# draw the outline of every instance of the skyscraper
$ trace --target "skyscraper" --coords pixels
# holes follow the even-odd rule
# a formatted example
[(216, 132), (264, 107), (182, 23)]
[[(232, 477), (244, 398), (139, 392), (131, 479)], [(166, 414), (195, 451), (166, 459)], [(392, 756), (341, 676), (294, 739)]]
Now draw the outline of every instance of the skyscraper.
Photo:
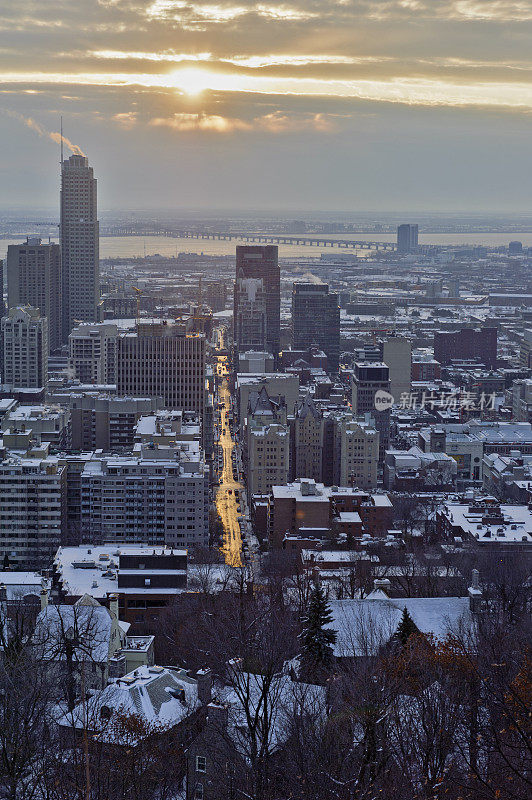
[(236, 279), (234, 297), (234, 317), (236, 321), (239, 299), (238, 280), (244, 278), (255, 278), (262, 279), (264, 288), (266, 305), (266, 346), (268, 351), (272, 353), (277, 364), (280, 348), (280, 271), (278, 261), (278, 247), (273, 245), (264, 246), (236, 246)]
[(403, 254), (415, 252), (418, 246), (418, 224), (400, 224), (397, 229), (397, 248), (398, 252)]
[(328, 372), (337, 372), (339, 364), (340, 338), (340, 311), (338, 303), (338, 295), (330, 292), (327, 284), (303, 284), (295, 283), (293, 287), (292, 300), (293, 350), (307, 350), (314, 345), (323, 350), (328, 358)]
[(39, 309), (41, 316), (48, 318), (49, 348), (51, 353), (61, 346), (61, 256), (59, 244), (42, 244), (41, 239), (29, 237), (25, 244), (8, 246), (7, 263), (8, 307), (29, 305)]
[(85, 156), (76, 154), (62, 162), (61, 179), (60, 237), (62, 258), (62, 319), (63, 341), (67, 342), (69, 333), (77, 322), (82, 321), (94, 322), (97, 318), (97, 307), (99, 300), (99, 224), (97, 218), (97, 182), (93, 175), (93, 170)]
[(235, 307), (234, 334), (235, 344), (240, 354), (248, 351), (263, 351), (267, 348), (266, 340), (267, 334), (266, 311), (266, 296), (264, 290), (264, 280), (257, 278), (241, 278), (236, 280), (235, 289), (239, 298)]

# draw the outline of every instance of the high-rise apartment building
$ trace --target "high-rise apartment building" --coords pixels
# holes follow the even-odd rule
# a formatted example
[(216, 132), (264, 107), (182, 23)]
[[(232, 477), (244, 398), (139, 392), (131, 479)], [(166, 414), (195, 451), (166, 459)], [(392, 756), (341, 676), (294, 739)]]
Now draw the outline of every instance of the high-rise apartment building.
[(328, 372), (337, 372), (339, 364), (340, 344), (340, 311), (337, 294), (329, 292), (329, 287), (325, 284), (307, 284), (293, 283), (292, 302), (293, 350), (308, 350), (313, 346), (317, 346), (323, 350), (328, 357)]
[(68, 338), (69, 350), (69, 367), (72, 371), (74, 377), (82, 383), (110, 385), (117, 383), (117, 364), (118, 330), (117, 325), (110, 323), (83, 323), (73, 328)]
[(97, 308), (99, 301), (99, 224), (97, 218), (97, 182), (85, 156), (75, 154), (62, 162), (61, 180), (60, 238), (62, 262), (62, 317), (63, 341), (67, 342), (69, 333), (76, 324), (83, 321), (93, 322), (97, 320)]
[(2, 372), (3, 383), (22, 388), (38, 388), (46, 386), (47, 380), (48, 348), (48, 320), (40, 315), (39, 310), (30, 306), (9, 308), (8, 315), (3, 317), (0, 322), (1, 340)]
[(404, 254), (415, 252), (418, 246), (418, 231), (419, 229), (417, 224), (400, 224), (397, 229), (397, 251)]
[(264, 246), (236, 246), (236, 279), (234, 297), (234, 319), (236, 319), (239, 300), (238, 280), (244, 278), (257, 278), (263, 280), (266, 305), (266, 350), (272, 353), (277, 363), (280, 350), (280, 270), (278, 262), (278, 247), (273, 245)]
[(185, 546), (207, 546), (209, 539), (209, 487), (208, 472), (199, 447), (192, 442), (182, 448), (138, 445), (132, 455), (88, 460), (81, 474), (81, 532), (84, 540), (96, 543), (129, 541), (133, 538), (135, 542), (152, 545)]
[(61, 291), (61, 253), (59, 244), (43, 244), (40, 238), (28, 237), (26, 243), (8, 246), (7, 262), (8, 307), (29, 305), (40, 310), (40, 315), (48, 319), (49, 349), (52, 353), (61, 346)]
[(257, 351), (264, 352), (266, 347), (267, 327), (266, 295), (264, 289), (264, 280), (259, 278), (241, 278), (236, 281), (235, 291), (238, 297), (235, 307), (234, 332), (234, 341), (239, 354), (248, 351)]
[(28, 568), (43, 568), (48, 567), (64, 536), (66, 523), (66, 467), (58, 465), (57, 459), (49, 457), (23, 457), (8, 453), (0, 463), (0, 495), (2, 499), (0, 506), (0, 560), (7, 556), (12, 565)]
[(205, 354), (206, 340), (203, 334), (184, 334), (182, 327), (161, 320), (138, 324), (136, 332), (121, 334), (118, 339), (117, 370), (117, 394), (135, 397), (162, 397), (166, 408), (180, 409), (194, 411), (202, 418), (204, 409), (205, 393)]
[(141, 416), (155, 413), (162, 405), (161, 398), (136, 398), (87, 393), (79, 394), (73, 393), (68, 397), (71, 422), (71, 446), (73, 450), (88, 451), (100, 449), (106, 452), (120, 452), (133, 447), (135, 440), (136, 426)]
[(337, 460), (338, 472), (337, 479), (339, 485), (346, 486), (350, 485), (360, 488), (374, 488), (377, 484), (377, 469), (379, 457), (379, 434), (369, 414), (366, 421), (352, 419), (352, 414), (342, 414), (336, 420), (335, 431), (336, 449), (339, 456)]

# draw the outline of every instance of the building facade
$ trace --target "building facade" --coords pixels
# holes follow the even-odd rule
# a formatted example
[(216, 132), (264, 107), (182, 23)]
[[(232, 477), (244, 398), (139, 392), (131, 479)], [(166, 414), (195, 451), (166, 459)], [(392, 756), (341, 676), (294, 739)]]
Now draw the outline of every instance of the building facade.
[(47, 382), (47, 369), (49, 348), (48, 341), (48, 320), (40, 315), (39, 310), (30, 306), (11, 308), (7, 316), (3, 317), (0, 324), (2, 351), (2, 371), (3, 383), (22, 388), (34, 388), (45, 387)]
[(29, 305), (40, 310), (40, 315), (48, 319), (49, 349), (51, 353), (61, 346), (61, 298), (62, 294), (61, 279), (61, 251), (58, 244), (43, 244), (40, 238), (28, 238), (25, 244), (9, 245), (7, 255), (8, 308)]
[(0, 559), (9, 558), (9, 564), (29, 568), (46, 568), (62, 541), (66, 523), (66, 469), (51, 458), (27, 458), (8, 454), (0, 462), (0, 495), (2, 499), (0, 506)]
[(497, 327), (483, 327), (481, 328), (463, 328), (453, 331), (434, 331), (434, 357), (440, 364), (445, 366), (450, 364), (453, 359), (467, 359), (476, 360), (494, 370), (497, 365)]
[(130, 456), (92, 459), (85, 464), (81, 477), (81, 530), (83, 539), (97, 543), (134, 541), (140, 544), (179, 547), (207, 546), (209, 541), (209, 490), (208, 471), (201, 456), (189, 461), (186, 454), (172, 448), (149, 448), (142, 448)]
[(399, 253), (406, 254), (412, 253), (416, 251), (418, 247), (418, 236), (419, 228), (417, 224), (400, 224), (397, 229), (397, 249)]
[(92, 324), (88, 323), (83, 323), (72, 329), (68, 337), (69, 351), (69, 366), (74, 378), (85, 384), (113, 385), (117, 383), (117, 364), (118, 330), (117, 325), (109, 323)]
[(267, 321), (266, 298), (263, 279), (255, 278), (242, 278), (237, 280), (235, 287), (237, 298), (235, 305), (234, 332), (234, 340), (238, 353), (243, 353), (247, 351), (265, 351), (267, 335)]
[(280, 350), (280, 270), (278, 262), (278, 247), (273, 245), (264, 246), (236, 246), (236, 277), (234, 297), (234, 318), (236, 319), (239, 302), (238, 280), (244, 278), (255, 278), (262, 279), (266, 298), (266, 350), (272, 354), (277, 364)]
[(338, 371), (340, 350), (340, 311), (337, 294), (329, 292), (329, 287), (325, 284), (306, 284), (294, 283), (292, 297), (293, 350), (308, 350), (314, 346), (318, 346), (327, 356), (328, 371), (333, 372)]
[(97, 217), (97, 182), (87, 159), (84, 155), (74, 154), (62, 162), (61, 169), (60, 238), (62, 262), (62, 315), (63, 341), (67, 342), (69, 334), (73, 327), (81, 321), (95, 322), (98, 318), (99, 290), (99, 225)]
[(119, 336), (118, 343), (117, 389), (119, 394), (134, 397), (162, 397), (166, 408), (194, 411), (203, 418), (205, 395), (205, 367), (206, 343), (205, 336), (201, 334), (185, 334), (180, 326), (168, 324), (163, 320), (146, 324), (138, 325), (136, 333), (127, 333)]

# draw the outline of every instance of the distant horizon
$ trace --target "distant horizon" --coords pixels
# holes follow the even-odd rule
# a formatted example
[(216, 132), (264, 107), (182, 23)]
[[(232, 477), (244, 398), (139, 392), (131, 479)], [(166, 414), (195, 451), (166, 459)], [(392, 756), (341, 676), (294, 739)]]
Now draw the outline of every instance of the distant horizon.
[[(102, 208), (100, 203), (99, 216), (100, 220), (106, 217), (157, 215), (165, 216), (178, 215), (189, 217), (219, 217), (227, 219), (261, 217), (265, 219), (274, 219), (295, 221), (304, 218), (308, 221), (326, 221), (370, 223), (370, 222), (392, 224), (402, 222), (414, 223), (433, 219), (448, 220), (460, 220), (463, 225), (469, 219), (481, 222), (498, 220), (502, 223), (511, 220), (529, 220), (532, 225), (532, 212), (518, 211), (455, 209), (416, 210), (415, 208), (406, 210), (352, 209), (335, 209), (325, 210), (321, 209), (287, 208), (283, 209), (265, 208), (228, 208), (179, 206), (169, 207), (116, 207)], [(59, 199), (57, 205), (27, 206), (0, 205), (0, 215), (15, 219), (31, 218), (46, 214), (59, 216)]]

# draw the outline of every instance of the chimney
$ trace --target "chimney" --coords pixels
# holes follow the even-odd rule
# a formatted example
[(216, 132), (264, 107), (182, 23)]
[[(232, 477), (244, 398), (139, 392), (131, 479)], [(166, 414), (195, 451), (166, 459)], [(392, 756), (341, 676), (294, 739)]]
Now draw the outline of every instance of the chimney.
[(119, 612), (118, 607), (118, 594), (110, 594), (109, 597), (109, 610), (112, 617), (118, 621), (118, 616)]
[(474, 614), (479, 613), (481, 609), (482, 599), (482, 591), (479, 582), (479, 571), (476, 569), (472, 569), (472, 580), (471, 585), (468, 590), (470, 605), (470, 611)]
[(235, 658), (228, 661), (227, 664), (228, 682), (238, 682), (238, 676), (241, 674), (243, 665), (243, 658)]
[(209, 703), (207, 711), (207, 721), (210, 727), (215, 728), (220, 731), (224, 731), (227, 729), (228, 721), (228, 709), (226, 706), (216, 703)]
[(41, 611), (48, 607), (48, 603), (49, 598), (48, 595), (48, 589), (43, 585), (40, 592), (40, 599)]
[(198, 696), (199, 701), (206, 706), (212, 701), (212, 677), (211, 670), (208, 668), (198, 670), (196, 675)]

